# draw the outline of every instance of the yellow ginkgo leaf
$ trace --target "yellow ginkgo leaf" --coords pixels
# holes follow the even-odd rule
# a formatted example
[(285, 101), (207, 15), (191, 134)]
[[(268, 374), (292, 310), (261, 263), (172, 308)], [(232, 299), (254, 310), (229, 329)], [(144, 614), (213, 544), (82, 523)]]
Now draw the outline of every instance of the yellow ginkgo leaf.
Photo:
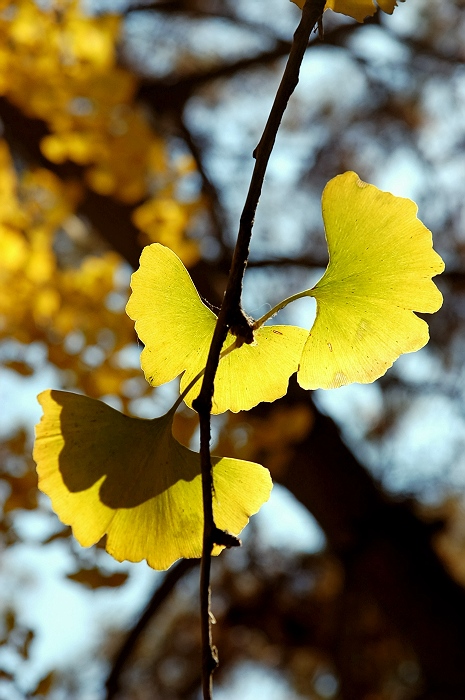
[[(336, 12), (354, 18), (359, 22), (363, 22), (365, 18), (374, 15), (378, 8), (391, 15), (397, 5), (397, 0), (376, 0), (376, 4), (374, 0), (327, 0), (324, 10), (331, 9)], [(293, 0), (302, 10), (305, 0)]]
[[(227, 410), (234, 412), (249, 409), (263, 401), (272, 402), (286, 393), (290, 376), (297, 371), (300, 358), (308, 333), (305, 329), (299, 327), (283, 326), (263, 326), (254, 331), (255, 341), (250, 345), (245, 344), (221, 359), (215, 379), (215, 390), (213, 398), (212, 413), (221, 413)], [(190, 363), (181, 380), (180, 388), (183, 392), (199, 372), (205, 367), (211, 336), (195, 360)], [(191, 406), (200, 389), (200, 380), (184, 399), (187, 405)], [(233, 343), (235, 338), (229, 333), (223, 347), (223, 351)]]
[[(155, 243), (143, 249), (139, 269), (131, 276), (132, 293), (126, 308), (127, 313), (135, 322), (136, 332), (145, 346), (141, 356), (141, 365), (148, 382), (155, 386), (168, 382), (184, 372), (181, 384), (181, 391), (204, 369), (217, 317), (201, 300), (187, 271), (180, 259), (168, 247)], [(289, 377), (296, 371), (307, 334), (304, 329), (292, 326), (266, 326), (255, 331), (255, 342), (250, 345), (244, 344), (221, 359), (216, 377), (212, 412), (248, 410), (262, 401), (272, 402), (286, 393)], [(200, 391), (200, 380), (185, 398), (189, 406)], [(236, 339), (229, 333), (223, 349), (230, 347)]]
[(317, 300), (317, 315), (304, 349), (298, 375), (298, 383), (306, 389), (333, 388), (354, 382), (369, 383), (382, 376), (401, 354), (418, 350), (429, 341), (428, 325), (413, 312), (434, 313), (442, 304), (442, 295), (430, 278), (444, 271), (444, 263), (432, 247), (432, 234), (417, 217), (417, 206), (410, 200), (394, 196), (361, 181), (355, 172), (347, 172), (330, 180), (323, 193), (322, 208), (330, 261), (323, 277), (307, 294)]
[[(200, 456), (175, 441), (171, 432), (173, 410), (161, 418), (146, 420), (128, 417), (99, 401), (80, 395), (58, 391), (45, 391), (38, 397), (45, 413), (37, 427), (34, 453), (39, 479), (39, 488), (51, 498), (52, 506), (63, 523), (71, 525), (76, 538), (84, 547), (94, 544), (107, 534), (106, 549), (117, 561), (127, 560), (135, 562), (145, 559), (155, 569), (165, 569), (181, 557), (196, 558), (202, 555), (203, 512), (201, 486)], [(235, 459), (213, 457), (213, 512), (217, 527), (234, 535), (238, 534), (269, 497), (272, 485), (269, 472), (259, 464)], [(213, 553), (218, 554), (222, 547), (215, 546)]]

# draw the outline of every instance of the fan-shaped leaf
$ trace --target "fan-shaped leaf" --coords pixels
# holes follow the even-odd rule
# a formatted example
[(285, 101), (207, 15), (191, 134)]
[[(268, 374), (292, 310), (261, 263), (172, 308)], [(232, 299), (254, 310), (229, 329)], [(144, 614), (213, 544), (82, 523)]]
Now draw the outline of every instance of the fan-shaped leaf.
[(299, 384), (305, 388), (333, 388), (354, 382), (370, 383), (383, 374), (402, 353), (412, 352), (424, 346), (429, 338), (427, 324), (412, 312), (436, 312), (442, 304), (442, 296), (431, 278), (444, 270), (444, 263), (432, 247), (432, 233), (416, 218), (417, 208), (414, 202), (382, 191), (361, 181), (356, 173), (348, 172), (329, 181), (323, 193), (322, 208), (330, 261), (324, 276), (308, 294), (317, 300), (317, 316), (303, 351), (298, 377)]
[[(107, 533), (106, 550), (118, 560), (139, 561), (145, 559), (154, 569), (167, 569), (176, 559), (201, 557), (202, 550), (203, 514), (199, 455), (179, 444), (171, 434), (173, 411), (160, 418), (148, 420), (127, 417), (103, 403), (84, 396), (58, 391), (46, 391), (38, 396), (45, 413), (36, 429), (34, 453), (39, 479), (39, 488), (51, 498), (53, 508), (63, 522), (72, 526), (75, 537), (84, 546), (91, 546)], [(269, 497), (272, 485), (268, 471), (258, 464), (235, 459), (212, 457), (214, 487), (213, 506), (215, 522), (219, 528), (236, 535), (244, 528), (250, 515), (254, 514)], [(220, 548), (216, 547), (214, 553), (218, 555)]]
[[(181, 391), (204, 369), (217, 317), (201, 300), (183, 263), (171, 250), (159, 244), (153, 244), (143, 249), (139, 269), (133, 274), (131, 282), (132, 293), (126, 308), (128, 314), (135, 322), (136, 332), (145, 346), (141, 356), (141, 365), (148, 382), (156, 386), (169, 381), (185, 371), (181, 384)], [(290, 375), (297, 371), (299, 359), (307, 336), (305, 329), (292, 326), (266, 326), (255, 331), (255, 342), (251, 345), (243, 344), (221, 360), (216, 377), (213, 401), (213, 412), (248, 410), (262, 401), (273, 401), (286, 393)], [(186, 397), (186, 403), (190, 406), (200, 389), (200, 380)], [(223, 350), (235, 343), (236, 338), (228, 333)]]

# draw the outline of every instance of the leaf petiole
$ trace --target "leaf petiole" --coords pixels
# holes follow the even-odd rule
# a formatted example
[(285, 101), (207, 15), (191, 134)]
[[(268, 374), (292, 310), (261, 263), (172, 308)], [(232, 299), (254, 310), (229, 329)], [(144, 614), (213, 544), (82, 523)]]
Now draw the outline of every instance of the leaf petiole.
[(262, 326), (266, 321), (275, 316), (278, 312), (284, 308), (289, 304), (297, 300), (306, 296), (313, 296), (309, 293), (312, 291), (308, 289), (288, 297), (280, 302), (264, 315), (253, 323), (253, 329), (256, 330)]
[[(259, 328), (268, 320), (277, 314), (281, 310), (294, 301), (295, 301), (306, 296), (311, 296), (311, 290), (307, 289), (284, 299), (275, 306), (266, 314), (253, 323), (253, 330), (257, 330)], [(173, 414), (177, 410), (184, 399), (187, 395), (203, 376), (205, 372), (205, 368), (203, 368), (192, 380), (183, 391), (175, 402), (170, 410)], [(220, 353), (219, 360), (220, 360), (241, 346), (240, 338), (236, 338), (235, 341)]]
[[(175, 412), (178, 408), (184, 399), (191, 390), (197, 383), (201, 379), (205, 372), (205, 367), (193, 379), (187, 386), (180, 395), (170, 410), (170, 412)], [(235, 349), (239, 347), (238, 342), (238, 338), (236, 338), (234, 342), (221, 352), (219, 359), (220, 360), (229, 354)]]

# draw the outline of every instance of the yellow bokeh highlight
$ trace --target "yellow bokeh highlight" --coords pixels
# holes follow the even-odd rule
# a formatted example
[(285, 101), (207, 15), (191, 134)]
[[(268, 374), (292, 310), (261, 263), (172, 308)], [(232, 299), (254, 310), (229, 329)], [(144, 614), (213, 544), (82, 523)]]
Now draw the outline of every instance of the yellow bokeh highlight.
[(115, 14), (86, 15), (78, 0), (57, 1), (41, 6), (32, 0), (18, 0), (10, 11), (0, 14), (0, 92), (27, 116), (44, 120), (50, 132), (41, 142), (42, 153), (53, 163), (62, 163), (69, 159), (89, 168), (88, 183), (100, 193), (114, 196), (130, 204), (144, 199), (149, 192), (151, 180), (167, 173), (168, 160), (164, 140), (151, 128), (145, 113), (134, 101), (139, 81), (134, 74), (118, 65), (117, 51), (122, 18)]
[(156, 197), (148, 200), (142, 205), (134, 210), (133, 217), (134, 224), (143, 232), (146, 243), (159, 242), (174, 251), (187, 267), (194, 265), (200, 258), (199, 244), (186, 236), (189, 224), (198, 207), (198, 203), (188, 204), (179, 202), (172, 197)]
[[(91, 396), (98, 397), (123, 391), (124, 382), (138, 374), (137, 368), (119, 366), (112, 355), (135, 341), (133, 325), (123, 311), (127, 291), (126, 285), (119, 308), (109, 308), (106, 302), (108, 297), (118, 290), (117, 277), (123, 263), (117, 254), (108, 251), (99, 255), (81, 254), (73, 245), (72, 259), (64, 265), (56, 253), (57, 231), (67, 229), (80, 195), (80, 187), (74, 183), (64, 183), (46, 169), (26, 170), (17, 176), (6, 143), (0, 139), (0, 341), (6, 338), (28, 344), (39, 340), (47, 349), (49, 361), (66, 372), (62, 380), (70, 386), (80, 386)], [(98, 366), (86, 364), (85, 351), (88, 346), (100, 347), (101, 362)], [(78, 352), (68, 348), (68, 338), (77, 332), (81, 335), (81, 347)], [(103, 333), (115, 339), (107, 349), (101, 349), (100, 339)], [(122, 393), (123, 406), (127, 409), (131, 398)]]

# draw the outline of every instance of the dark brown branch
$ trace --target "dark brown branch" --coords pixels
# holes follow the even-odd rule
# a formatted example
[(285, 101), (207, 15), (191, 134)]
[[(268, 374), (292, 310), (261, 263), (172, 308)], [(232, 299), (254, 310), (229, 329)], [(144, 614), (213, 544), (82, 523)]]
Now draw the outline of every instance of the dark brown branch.
[[(203, 414), (206, 408), (210, 413), (213, 393), (214, 376), (218, 365), (220, 352), (228, 330), (241, 312), (241, 301), (242, 282), (249, 253), (249, 248), (255, 214), (262, 188), (266, 170), (280, 124), (289, 99), (298, 83), (300, 68), (311, 32), (322, 13), (325, 4), (323, 0), (306, 0), (301, 21), (295, 33), (290, 55), (267, 122), (261, 139), (254, 153), (256, 161), (242, 215), (228, 283), (212, 342), (200, 394), (196, 402), (196, 409)], [(243, 334), (247, 335), (248, 321), (244, 316)]]
[[(249, 252), (249, 248), (255, 214), (262, 188), (266, 170), (280, 124), (289, 99), (298, 83), (300, 68), (311, 32), (322, 14), (325, 3), (321, 0), (306, 0), (301, 21), (295, 33), (290, 55), (267, 122), (261, 139), (254, 153), (256, 161), (248, 193), (240, 221), (239, 231), (227, 287), (213, 337), (200, 394), (196, 401), (196, 408), (201, 416), (211, 412), (214, 379), (219, 361), (219, 355), (228, 330), (241, 313), (241, 303), (242, 283)], [(243, 316), (243, 334), (247, 336), (248, 320)], [(208, 429), (208, 444), (210, 438)]]
[(116, 695), (119, 690), (120, 684), (120, 677), (124, 667), (133, 652), (136, 645), (150, 621), (165, 601), (181, 578), (189, 571), (198, 564), (198, 560), (192, 559), (184, 559), (175, 564), (166, 574), (161, 584), (155, 591), (146, 607), (137, 622), (130, 631), (115, 659), (110, 673), (105, 684), (107, 691), (106, 700), (112, 700)]
[(306, 0), (299, 25), (295, 33), (286, 67), (261, 139), (254, 153), (256, 160), (247, 197), (241, 217), (239, 231), (227, 287), (212, 340), (200, 393), (193, 405), (199, 414), (200, 428), (200, 447), (202, 478), (202, 492), (204, 511), (204, 530), (200, 588), (201, 606), (203, 693), (204, 700), (210, 700), (212, 696), (212, 674), (218, 662), (216, 652), (212, 644), (210, 605), (210, 576), (212, 547), (218, 540), (215, 534), (212, 497), (214, 489), (211, 466), (210, 443), (211, 432), (210, 425), (214, 381), (219, 362), (220, 352), (229, 329), (233, 327), (235, 334), (243, 337), (245, 342), (253, 341), (253, 334), (250, 324), (241, 307), (242, 282), (249, 253), (249, 248), (255, 214), (263, 184), (266, 170), (280, 124), (289, 100), (298, 83), (301, 64), (313, 29), (322, 17), (325, 0)]
[(202, 180), (202, 190), (208, 200), (211, 219), (213, 230), (215, 237), (222, 249), (223, 255), (227, 255), (229, 251), (226, 246), (225, 239), (225, 235), (226, 223), (223, 210), (216, 187), (211, 180), (205, 168), (202, 152), (192, 134), (181, 115), (179, 119), (179, 128), (182, 136), (196, 164), (197, 170)]

